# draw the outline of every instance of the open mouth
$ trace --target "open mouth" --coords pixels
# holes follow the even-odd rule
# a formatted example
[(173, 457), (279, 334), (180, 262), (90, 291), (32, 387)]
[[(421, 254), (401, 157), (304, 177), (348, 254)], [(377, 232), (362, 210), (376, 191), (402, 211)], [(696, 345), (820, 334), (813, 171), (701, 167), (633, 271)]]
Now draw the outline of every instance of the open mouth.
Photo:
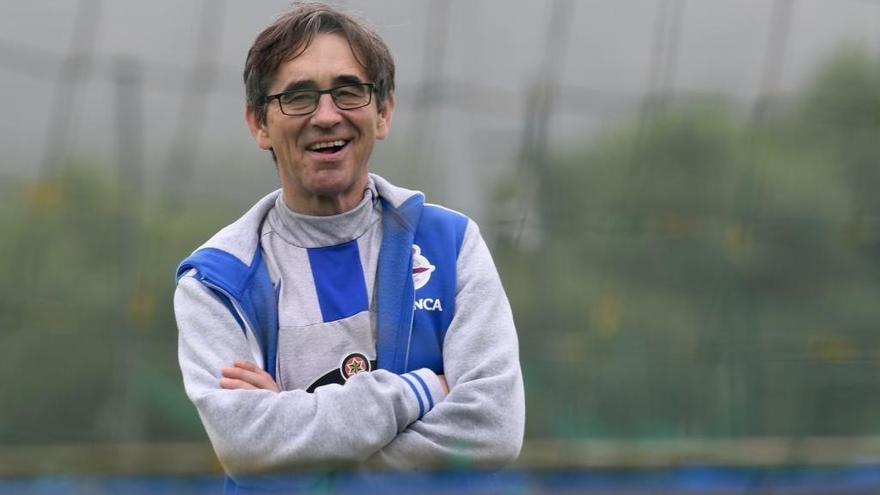
[(335, 140), (329, 141), (316, 143), (311, 145), (306, 148), (310, 151), (328, 155), (336, 153), (343, 149), (349, 142), (345, 140)]

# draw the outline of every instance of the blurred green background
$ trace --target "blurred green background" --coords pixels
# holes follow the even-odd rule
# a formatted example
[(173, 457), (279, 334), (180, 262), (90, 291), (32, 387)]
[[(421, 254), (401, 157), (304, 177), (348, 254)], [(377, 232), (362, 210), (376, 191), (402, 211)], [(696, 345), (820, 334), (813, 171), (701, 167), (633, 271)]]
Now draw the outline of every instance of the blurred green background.
[[(403, 64), (395, 129), (373, 158), (372, 169), (477, 218), (492, 249), (517, 318), (527, 395), (527, 439), (523, 466), (645, 465), (681, 462), (845, 464), (880, 458), (880, 332), (880, 56), (880, 4), (842, 1), (826, 8), (876, 20), (853, 38), (854, 27), (807, 1), (715, 2), (715, 7), (747, 14), (742, 23), (761, 27), (751, 53), (708, 48), (724, 69), (702, 63), (700, 27), (725, 23), (701, 4), (659, 0), (626, 6), (618, 19), (603, 2), (550, 2), (493, 26), (491, 1), (473, 9), (439, 2), (348, 4), (375, 22)], [(67, 50), (46, 37), (31, 45), (6, 35), (0, 42), (0, 78), (6, 86), (45, 86), (38, 108), (8, 90), (3, 98), (34, 113), (7, 112), (0, 201), (0, 451), (6, 476), (88, 471), (161, 472), (216, 470), (198, 417), (183, 393), (176, 357), (176, 327), (172, 312), (175, 264), (276, 184), (270, 160), (248, 142), (235, 70), (254, 34), (286, 3), (270, 2), (258, 7), (204, 2), (182, 9), (193, 15), (171, 30), (196, 31), (180, 58), (199, 63), (166, 67), (140, 58), (137, 45), (108, 48), (109, 33), (87, 41), (89, 28), (111, 23), (113, 8), (94, 0), (59, 8), (74, 17)], [(604, 53), (642, 52), (628, 66), (640, 70), (640, 91), (596, 86), (598, 79), (577, 82), (568, 67), (592, 64), (578, 40), (579, 23), (613, 21), (631, 29), (630, 39), (596, 49)], [(537, 55), (503, 69), (522, 76), (500, 83), (497, 72), (473, 73), (481, 59), (456, 62), (485, 27), (505, 58), (516, 60), (499, 31), (541, 13), (525, 36)], [(795, 64), (799, 24), (839, 22), (840, 38), (825, 37)], [(211, 46), (224, 40), (204, 20), (243, 25), (214, 65), (199, 65)], [(39, 137), (15, 139), (16, 119), (41, 118)], [(0, 12), (34, 23), (41, 9), (9, 3)], [(233, 129), (211, 133), (217, 107)], [(629, 79), (632, 73), (610, 64), (603, 77)], [(181, 76), (163, 90), (161, 70)], [(411, 36), (422, 44), (413, 55), (402, 46)], [(729, 82), (727, 74), (741, 69), (748, 79)], [(172, 110), (154, 116), (153, 98)], [(167, 15), (156, 12), (153, 29), (160, 30)], [(46, 70), (46, 56), (54, 51), (56, 65)]]

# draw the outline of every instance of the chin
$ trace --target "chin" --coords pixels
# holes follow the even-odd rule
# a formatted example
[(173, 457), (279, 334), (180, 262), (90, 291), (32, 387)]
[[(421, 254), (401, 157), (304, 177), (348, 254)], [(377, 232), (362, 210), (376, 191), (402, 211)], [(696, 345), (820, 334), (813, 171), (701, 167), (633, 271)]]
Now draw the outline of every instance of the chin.
[(343, 177), (337, 177), (331, 178), (327, 177), (311, 181), (311, 184), (307, 184), (307, 188), (317, 195), (326, 196), (332, 196), (344, 193), (352, 188), (355, 182), (349, 178)]
[(346, 193), (356, 186), (362, 181), (366, 182), (366, 172), (361, 176), (345, 170), (322, 170), (315, 174), (311, 181), (311, 189), (316, 193), (322, 195), (332, 195)]
[[(355, 184), (350, 182), (338, 183), (325, 183), (311, 184), (306, 187), (309, 196), (317, 198), (322, 198), (332, 200), (333, 202), (344, 201), (348, 198), (350, 199), (354, 194)], [(360, 193), (358, 193), (357, 201), (359, 202), (360, 198)]]

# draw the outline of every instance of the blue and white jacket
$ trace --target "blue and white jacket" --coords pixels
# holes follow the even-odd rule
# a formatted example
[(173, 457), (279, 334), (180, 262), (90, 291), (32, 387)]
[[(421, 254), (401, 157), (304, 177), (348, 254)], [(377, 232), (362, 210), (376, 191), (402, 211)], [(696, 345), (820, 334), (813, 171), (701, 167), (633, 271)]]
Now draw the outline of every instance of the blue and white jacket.
[[(179, 265), (175, 307), (179, 330), (179, 357), (187, 393), (196, 406), (221, 463), (232, 478), (243, 481), (250, 474), (338, 462), (367, 462), (399, 468), (412, 468), (464, 460), (501, 465), (515, 459), (521, 446), (524, 422), (524, 399), (516, 336), (509, 306), (490, 255), (476, 225), (464, 215), (424, 202), (422, 194), (393, 186), (379, 176), (370, 175), (371, 188), (359, 208), (336, 219), (297, 216), (282, 205), (278, 190), (260, 201), (240, 219), (219, 232)], [(226, 390), (219, 387), (220, 369), (239, 359), (259, 362), (284, 390), (279, 394), (263, 390)], [(446, 396), (436, 375), (444, 374), (451, 389)], [(354, 232), (334, 240), (337, 230)]]

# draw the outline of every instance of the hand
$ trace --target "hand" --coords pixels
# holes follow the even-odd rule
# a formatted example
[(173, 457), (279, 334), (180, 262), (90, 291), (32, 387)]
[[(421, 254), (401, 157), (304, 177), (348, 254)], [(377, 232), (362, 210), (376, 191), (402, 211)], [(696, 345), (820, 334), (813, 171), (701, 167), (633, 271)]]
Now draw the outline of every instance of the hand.
[(272, 391), (276, 393), (280, 392), (280, 388), (268, 373), (252, 362), (239, 360), (235, 360), (232, 367), (225, 367), (221, 369), (222, 377), (220, 381), (220, 386), (224, 389), (249, 389), (253, 390), (262, 389)]
[(444, 374), (439, 374), (441, 375), (437, 375), (442, 387), (444, 394), (448, 395), (449, 391), (449, 389), (447, 381)]

